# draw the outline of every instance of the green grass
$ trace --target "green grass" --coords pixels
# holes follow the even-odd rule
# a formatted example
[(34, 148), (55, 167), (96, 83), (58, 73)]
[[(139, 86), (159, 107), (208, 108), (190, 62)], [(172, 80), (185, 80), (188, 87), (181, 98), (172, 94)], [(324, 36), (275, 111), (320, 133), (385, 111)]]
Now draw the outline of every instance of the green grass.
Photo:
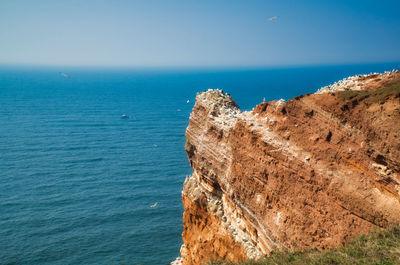
[(392, 96), (396, 97), (400, 97), (400, 83), (396, 83), (396, 84), (384, 88), (378, 89), (374, 91), (345, 91), (339, 92), (339, 97), (346, 100), (355, 101), (361, 101), (365, 99), (366, 104), (376, 103), (375, 102), (379, 103), (385, 101), (388, 97)]
[(306, 251), (273, 253), (271, 256), (256, 261), (252, 260), (239, 263), (235, 263), (224, 261), (214, 261), (206, 263), (208, 265), (288, 265), (319, 265), (323, 264), (330, 265), (354, 265), (358, 264), (377, 265), (393, 265), (400, 264), (400, 225), (397, 225), (392, 228), (384, 231), (374, 231), (369, 235), (363, 235), (358, 238), (354, 239), (347, 243), (344, 247), (325, 251), (310, 250)]

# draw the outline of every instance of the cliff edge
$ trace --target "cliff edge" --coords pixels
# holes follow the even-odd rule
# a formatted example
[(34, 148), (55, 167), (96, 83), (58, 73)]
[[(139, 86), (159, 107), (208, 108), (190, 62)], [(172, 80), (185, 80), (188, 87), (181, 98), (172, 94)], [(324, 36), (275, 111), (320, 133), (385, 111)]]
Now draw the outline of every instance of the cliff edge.
[(230, 96), (219, 90), (211, 90), (198, 94), (186, 133), (187, 142), (185, 148), (194, 173), (185, 180), (182, 196), (184, 207), (183, 223), (184, 227), (181, 253), (183, 265), (199, 265), (209, 260), (222, 259), (237, 261), (264, 256), (274, 251), (298, 250), (316, 248), (321, 250), (339, 246), (351, 238), (369, 232), (375, 228), (384, 228), (400, 221), (400, 71), (394, 71), (381, 74), (360, 75), (345, 79), (311, 94), (297, 97), (286, 102), (282, 100), (261, 103), (251, 111), (242, 112)]

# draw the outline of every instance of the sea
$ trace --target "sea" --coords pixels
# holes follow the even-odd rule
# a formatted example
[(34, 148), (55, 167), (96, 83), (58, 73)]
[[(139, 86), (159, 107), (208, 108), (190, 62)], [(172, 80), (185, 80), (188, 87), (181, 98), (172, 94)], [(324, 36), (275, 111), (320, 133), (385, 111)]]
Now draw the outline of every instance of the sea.
[(181, 244), (183, 206), (181, 202), (181, 192), (184, 180), (192, 172), (184, 150), (185, 132), (197, 93), (212, 88), (219, 88), (229, 93), (243, 110), (248, 110), (264, 100), (289, 99), (301, 94), (312, 93), (321, 87), (350, 75), (384, 71), (400, 68), (400, 63), (382, 63), (378, 64), (254, 68), (97, 68), (51, 66), (0, 66), (0, 264), (37, 264), (41, 265), (94, 264), (121, 264), (166, 265), (178, 257)]

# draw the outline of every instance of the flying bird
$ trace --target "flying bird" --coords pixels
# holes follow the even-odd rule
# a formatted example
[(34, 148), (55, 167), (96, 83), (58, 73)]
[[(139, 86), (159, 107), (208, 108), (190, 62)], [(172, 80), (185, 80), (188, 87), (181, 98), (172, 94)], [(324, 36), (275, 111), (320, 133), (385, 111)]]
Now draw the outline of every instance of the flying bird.
[(62, 77), (67, 78), (69, 78), (69, 75), (65, 73), (61, 72), (59, 73)]
[(272, 22), (278, 19), (278, 16), (274, 16), (274, 17), (269, 18), (268, 21), (271, 22)]
[(156, 208), (158, 204), (158, 202), (155, 203), (149, 207), (153, 208)]

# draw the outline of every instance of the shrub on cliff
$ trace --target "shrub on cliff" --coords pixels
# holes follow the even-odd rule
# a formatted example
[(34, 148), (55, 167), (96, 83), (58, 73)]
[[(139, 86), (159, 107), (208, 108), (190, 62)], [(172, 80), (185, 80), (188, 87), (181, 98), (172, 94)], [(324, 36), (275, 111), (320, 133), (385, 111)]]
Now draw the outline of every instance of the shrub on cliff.
[(318, 265), (322, 264), (335, 265), (353, 265), (357, 264), (390, 265), (400, 264), (400, 224), (388, 230), (382, 231), (375, 231), (367, 236), (363, 235), (358, 238), (352, 240), (341, 248), (324, 251), (311, 250), (294, 252), (286, 252), (274, 253), (269, 257), (255, 261), (251, 260), (240, 263), (235, 263), (223, 261), (213, 261), (206, 264), (209, 265), (284, 265), (288, 264), (293, 265)]

